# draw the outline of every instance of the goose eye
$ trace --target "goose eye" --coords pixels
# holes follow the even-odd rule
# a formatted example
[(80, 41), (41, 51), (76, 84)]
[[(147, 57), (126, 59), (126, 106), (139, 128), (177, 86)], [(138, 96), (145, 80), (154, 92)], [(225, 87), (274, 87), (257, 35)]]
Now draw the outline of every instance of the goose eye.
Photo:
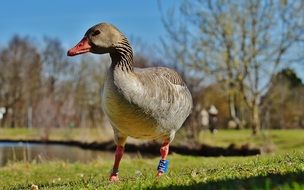
[(92, 35), (93, 36), (95, 36), (101, 33), (100, 32), (99, 30), (95, 30)]

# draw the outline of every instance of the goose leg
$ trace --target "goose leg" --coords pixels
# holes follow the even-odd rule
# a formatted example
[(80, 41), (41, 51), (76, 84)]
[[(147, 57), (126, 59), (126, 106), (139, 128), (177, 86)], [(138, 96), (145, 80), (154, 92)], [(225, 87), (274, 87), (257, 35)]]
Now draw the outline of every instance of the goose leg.
[(109, 179), (111, 181), (117, 181), (120, 179), (118, 178), (119, 166), (120, 162), (124, 153), (124, 147), (126, 139), (127, 138), (121, 138), (117, 137), (116, 141), (115, 139), (117, 145), (116, 148), (115, 155), (115, 159), (114, 163)]
[(157, 176), (160, 176), (167, 171), (169, 162), (167, 159), (167, 157), (169, 150), (169, 141), (164, 141), (164, 142), (161, 147), (160, 149), (161, 159), (158, 166), (157, 171), (158, 169)]

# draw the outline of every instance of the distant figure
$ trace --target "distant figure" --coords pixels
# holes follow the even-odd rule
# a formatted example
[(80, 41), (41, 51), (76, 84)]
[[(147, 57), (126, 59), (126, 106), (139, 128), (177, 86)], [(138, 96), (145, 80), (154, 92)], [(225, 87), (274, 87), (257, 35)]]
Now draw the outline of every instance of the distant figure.
[(209, 114), (207, 110), (206, 109), (202, 109), (200, 113), (201, 117), (201, 124), (203, 127), (204, 129), (206, 126), (206, 129), (209, 125)]
[(218, 111), (214, 105), (211, 105), (208, 112), (209, 112), (209, 129), (211, 133), (216, 133), (217, 129), (216, 131), (217, 120), (218, 122), (217, 114), (218, 116)]
[(3, 118), (3, 116), (6, 112), (6, 108), (4, 107), (0, 107), (0, 120), (4, 119)]

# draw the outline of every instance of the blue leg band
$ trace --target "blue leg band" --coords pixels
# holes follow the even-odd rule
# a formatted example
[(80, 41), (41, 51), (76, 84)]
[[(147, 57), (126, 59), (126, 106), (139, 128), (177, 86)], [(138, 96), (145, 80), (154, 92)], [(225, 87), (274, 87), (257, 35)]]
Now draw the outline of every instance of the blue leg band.
[(168, 168), (169, 162), (168, 160), (162, 160), (162, 158), (159, 162), (159, 166), (158, 164), (157, 170), (163, 173), (167, 172)]

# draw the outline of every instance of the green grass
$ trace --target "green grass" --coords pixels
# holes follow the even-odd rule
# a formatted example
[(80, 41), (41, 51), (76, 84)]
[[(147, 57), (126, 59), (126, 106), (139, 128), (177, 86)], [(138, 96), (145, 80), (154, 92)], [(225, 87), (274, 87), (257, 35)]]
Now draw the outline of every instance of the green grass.
[(72, 164), (61, 162), (51, 162), (39, 164), (31, 163), (18, 163), (12, 164), (0, 169), (0, 186), (3, 189), (28, 189), (32, 184), (36, 184), (42, 189), (237, 189), (263, 189), (267, 190), (274, 189), (292, 189), (299, 190), (304, 188), (304, 152), (296, 152), (287, 154), (281, 154), (274, 156), (234, 157), (209, 158), (174, 155), (170, 155), (170, 168), (169, 173), (158, 179), (155, 176), (156, 172), (155, 169), (158, 159), (128, 159), (122, 161), (120, 176), (121, 182), (113, 183), (108, 182), (108, 172), (112, 163), (109, 161), (96, 161), (89, 164)]
[[(68, 141), (72, 140), (86, 142), (94, 142), (94, 141), (98, 142), (112, 139), (111, 135), (110, 137), (106, 135), (105, 135), (103, 130), (99, 128), (55, 128), (51, 130), (50, 129), (48, 137), (50, 141), (51, 140)], [(0, 139), (22, 140), (40, 140), (45, 136), (45, 132), (43, 129), (39, 129), (33, 128), (34, 129), (22, 128), (0, 128)]]
[(207, 131), (201, 131), (199, 138), (201, 143), (217, 146), (227, 147), (232, 143), (236, 145), (242, 145), (247, 143), (253, 146), (257, 147), (272, 148), (276, 153), (283, 152), (287, 152), (291, 150), (304, 150), (304, 130), (299, 129), (289, 130), (263, 130), (260, 135), (256, 136), (252, 135), (251, 130), (248, 130), (240, 130), (239, 131), (233, 130), (219, 130), (216, 134), (212, 134)]
[[(275, 153), (248, 157), (205, 157), (183, 156), (175, 154), (169, 156), (170, 164), (169, 173), (158, 179), (155, 176), (156, 172), (156, 168), (159, 158), (149, 159), (131, 159), (126, 157), (122, 161), (120, 171), (120, 177), (121, 181), (117, 183), (112, 183), (108, 182), (108, 177), (109, 171), (112, 165), (112, 160), (96, 160), (88, 164), (78, 163), (55, 162), (31, 163), (11, 163), (4, 167), (0, 168), (0, 189), (30, 189), (31, 184), (39, 185), (39, 189), (217, 189), (230, 189), (236, 190), (259, 189), (267, 190), (286, 189), (300, 190), (304, 189), (304, 130), (276, 130), (264, 131), (259, 137), (252, 136), (250, 130), (243, 130), (239, 131), (231, 130), (220, 130), (217, 134), (213, 135), (205, 131), (200, 134), (200, 138), (201, 142), (216, 146), (221, 146), (226, 147), (232, 143), (239, 145), (246, 143), (252, 144), (254, 146), (264, 146), (270, 144), (275, 147)], [(22, 129), (10, 130), (0, 130), (0, 139), (12, 137), (19, 135), (24, 138), (29, 139), (33, 136), (37, 136), (37, 132)], [(52, 138), (61, 138), (66, 139), (64, 134), (57, 131), (52, 134)], [(77, 135), (82, 132), (78, 130), (69, 133), (71, 139), (78, 139), (73, 135)], [(96, 134), (92, 134), (92, 138), (98, 138)]]
[[(276, 152), (283, 152), (291, 150), (304, 150), (304, 130), (299, 129), (289, 130), (263, 130), (260, 135), (256, 136), (252, 136), (251, 130), (243, 129), (245, 130), (219, 130), (216, 134), (212, 134), (206, 130), (201, 131), (199, 135), (200, 142), (208, 145), (215, 146), (227, 147), (232, 143), (236, 145), (242, 145), (247, 143), (253, 146), (257, 147), (266, 146), (274, 148)], [(105, 135), (103, 129), (89, 128), (61, 128), (57, 129), (52, 129), (49, 134), (49, 140), (59, 140), (66, 141), (73, 140), (85, 142), (100, 142), (113, 139), (111, 135)], [(0, 139), (25, 140), (40, 140), (43, 136), (43, 131), (38, 129), (16, 128), (0, 128)], [(172, 144), (183, 144), (182, 142), (178, 142), (175, 140)], [(176, 135), (180, 135), (179, 133)]]

